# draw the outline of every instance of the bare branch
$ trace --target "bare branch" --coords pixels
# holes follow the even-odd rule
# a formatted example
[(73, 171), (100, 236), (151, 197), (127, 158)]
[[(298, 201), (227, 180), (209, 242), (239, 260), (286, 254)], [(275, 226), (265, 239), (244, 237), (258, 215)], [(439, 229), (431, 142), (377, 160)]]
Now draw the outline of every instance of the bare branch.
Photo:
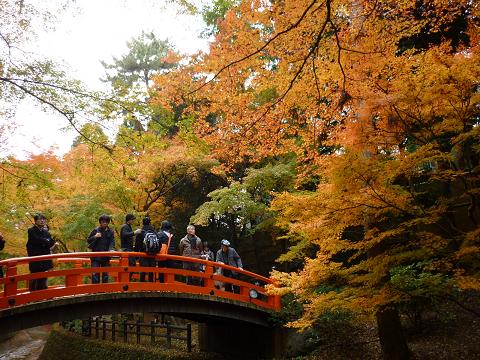
[(113, 149), (103, 143), (99, 143), (92, 140), (81, 131), (76, 125), (74, 121), (74, 113), (70, 113), (65, 111), (61, 109), (56, 105), (50, 101), (47, 100), (36, 94), (29, 89), (24, 86), (19, 84), (12, 80), (7, 78), (0, 78), (0, 80), (7, 82), (22, 90), (22, 91), (36, 99), (42, 103), (47, 105), (66, 118), (75, 131), (89, 142), (93, 144), (97, 145), (107, 150), (111, 154), (113, 153)]

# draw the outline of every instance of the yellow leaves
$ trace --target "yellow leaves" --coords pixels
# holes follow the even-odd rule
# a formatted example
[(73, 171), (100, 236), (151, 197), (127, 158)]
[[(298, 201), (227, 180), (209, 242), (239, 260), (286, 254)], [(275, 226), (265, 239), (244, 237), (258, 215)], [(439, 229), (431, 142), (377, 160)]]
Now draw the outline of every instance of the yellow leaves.
[(274, 270), (270, 274), (271, 278), (275, 281), (275, 283), (282, 286), (276, 286), (272, 285), (267, 288), (269, 293), (282, 296), (293, 291), (293, 284), (294, 284), (298, 275), (294, 273), (286, 273)]
[(469, 276), (456, 276), (455, 279), (459, 288), (468, 291), (468, 290), (479, 291), (480, 289), (480, 279), (477, 275), (477, 277)]
[(477, 244), (476, 246), (463, 246), (456, 254), (456, 258), (460, 260), (464, 258), (479, 258), (480, 254), (480, 248)]
[(461, 265), (460, 270), (458, 270), (456, 274), (459, 275), (459, 286), (467, 286), (466, 283), (467, 282), (463, 277), (475, 276), (477, 278), (477, 282), (480, 278), (480, 227), (474, 230), (467, 233), (463, 242), (459, 250), (455, 252), (454, 257), (455, 262), (454, 262), (457, 266)]
[[(189, 114), (197, 120), (196, 129), (226, 169), (284, 155), (295, 156), (301, 169), (298, 184), (301, 189), (303, 178), (315, 177), (319, 185), (310, 192), (293, 192), (277, 195), (270, 209), (278, 214), (278, 227), (288, 232), (282, 239), (289, 241), (290, 249), (279, 260), (288, 261), (305, 257), (309, 247), (317, 249), (313, 259), (304, 259), (304, 268), (296, 274), (275, 274), (282, 286), (281, 292), (291, 292), (307, 304), (304, 318), (291, 325), (305, 327), (328, 309), (373, 310), (378, 306), (399, 300), (403, 296), (388, 284), (392, 268), (429, 260), (433, 269), (443, 274), (465, 265), (471, 273), (477, 270), (475, 260), (478, 234), (455, 228), (451, 216), (459, 202), (465, 203), (478, 196), (478, 185), (473, 170), (480, 154), (478, 116), (480, 65), (479, 36), (469, 11), (479, 11), (467, 0), (449, 2), (434, 0), (421, 7), (413, 0), (366, 2), (339, 1), (322, 3), (291, 0), (269, 3), (266, 10), (261, 0), (243, 1), (226, 16), (208, 54), (198, 57), (195, 64), (158, 82), (175, 101), (189, 99)], [(441, 34), (459, 17), (467, 21), (470, 46), (462, 40), (454, 50), (451, 34)], [(197, 89), (212, 74), (218, 74), (207, 86)], [(358, 228), (356, 237), (347, 235), (352, 228)], [(452, 248), (463, 241), (458, 253)], [(327, 4), (332, 12), (327, 20)], [(317, 38), (324, 24), (326, 31)], [(465, 177), (464, 190), (459, 183)]]
[(476, 246), (480, 245), (480, 228), (478, 228), (476, 229), (471, 231), (466, 234), (464, 242), (464, 246), (468, 247), (469, 246)]

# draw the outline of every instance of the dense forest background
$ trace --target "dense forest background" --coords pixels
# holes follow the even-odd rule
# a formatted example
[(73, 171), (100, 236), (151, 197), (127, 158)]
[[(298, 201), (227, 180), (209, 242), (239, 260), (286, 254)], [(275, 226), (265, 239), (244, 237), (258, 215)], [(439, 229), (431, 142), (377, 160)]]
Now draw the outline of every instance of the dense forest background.
[[(53, 235), (66, 251), (86, 251), (85, 239), (101, 213), (112, 214), (117, 232), (126, 213), (134, 212), (138, 219), (148, 214), (157, 226), (166, 218), (174, 224), (177, 242), (190, 222), (197, 225), (197, 233), (216, 250), (221, 239), (228, 238), (243, 257), (246, 269), (275, 277), (281, 287), (274, 290), (284, 295), (286, 311), (280, 321), (296, 328), (309, 329), (326, 320), (376, 319), (384, 353), (406, 354), (409, 350), (401, 334), (400, 313), (419, 323), (425, 311), (433, 311), (439, 303), (450, 302), (478, 317), (480, 313), (469, 305), (480, 289), (480, 90), (479, 5), (472, 0), (438, 1), (405, 0), (347, 1), (219, 1), (200, 7), (182, 1), (185, 8), (203, 17), (206, 27), (203, 35), (210, 39), (210, 51), (186, 57), (176, 51), (169, 42), (152, 33), (143, 33), (128, 41), (128, 54), (104, 62), (105, 79), (111, 90), (107, 93), (91, 93), (48, 59), (18, 57), (16, 50), (32, 30), (29, 24), (39, 10), (25, 2), (0, 1), (1, 23), (0, 93), (3, 118), (9, 119), (21, 98), (33, 97), (48, 111), (59, 112), (78, 133), (70, 151), (60, 159), (49, 152), (23, 160), (3, 158), (0, 164), (0, 229), (8, 243), (2, 257), (25, 254), (25, 235), (35, 212), (45, 212)], [(113, 139), (103, 130), (106, 124), (120, 123)], [(87, 113), (95, 121), (82, 121)]]

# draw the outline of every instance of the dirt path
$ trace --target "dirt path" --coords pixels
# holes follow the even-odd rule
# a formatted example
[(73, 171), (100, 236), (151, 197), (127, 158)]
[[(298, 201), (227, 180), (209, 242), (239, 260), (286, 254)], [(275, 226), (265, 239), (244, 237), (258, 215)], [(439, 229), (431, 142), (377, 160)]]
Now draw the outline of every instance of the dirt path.
[(42, 326), (40, 327), (32, 328), (14, 333), (13, 336), (0, 343), (0, 360), (37, 360), (42, 351), (49, 333), (50, 331), (50, 326)]

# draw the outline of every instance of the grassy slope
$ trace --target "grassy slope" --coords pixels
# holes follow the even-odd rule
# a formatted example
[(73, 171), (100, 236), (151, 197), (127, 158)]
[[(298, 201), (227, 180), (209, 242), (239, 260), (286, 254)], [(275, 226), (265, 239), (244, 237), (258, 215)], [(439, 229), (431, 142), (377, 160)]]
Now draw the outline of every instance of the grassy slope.
[(192, 359), (209, 360), (223, 359), (224, 358), (216, 354), (197, 352), (190, 353), (173, 349), (154, 348), (140, 345), (119, 343), (113, 343), (108, 341), (89, 339), (63, 331), (52, 330), (39, 360), (49, 360), (53, 359), (58, 360), (104, 360), (108, 359), (123, 360), (161, 360), (165, 359), (174, 360)]

